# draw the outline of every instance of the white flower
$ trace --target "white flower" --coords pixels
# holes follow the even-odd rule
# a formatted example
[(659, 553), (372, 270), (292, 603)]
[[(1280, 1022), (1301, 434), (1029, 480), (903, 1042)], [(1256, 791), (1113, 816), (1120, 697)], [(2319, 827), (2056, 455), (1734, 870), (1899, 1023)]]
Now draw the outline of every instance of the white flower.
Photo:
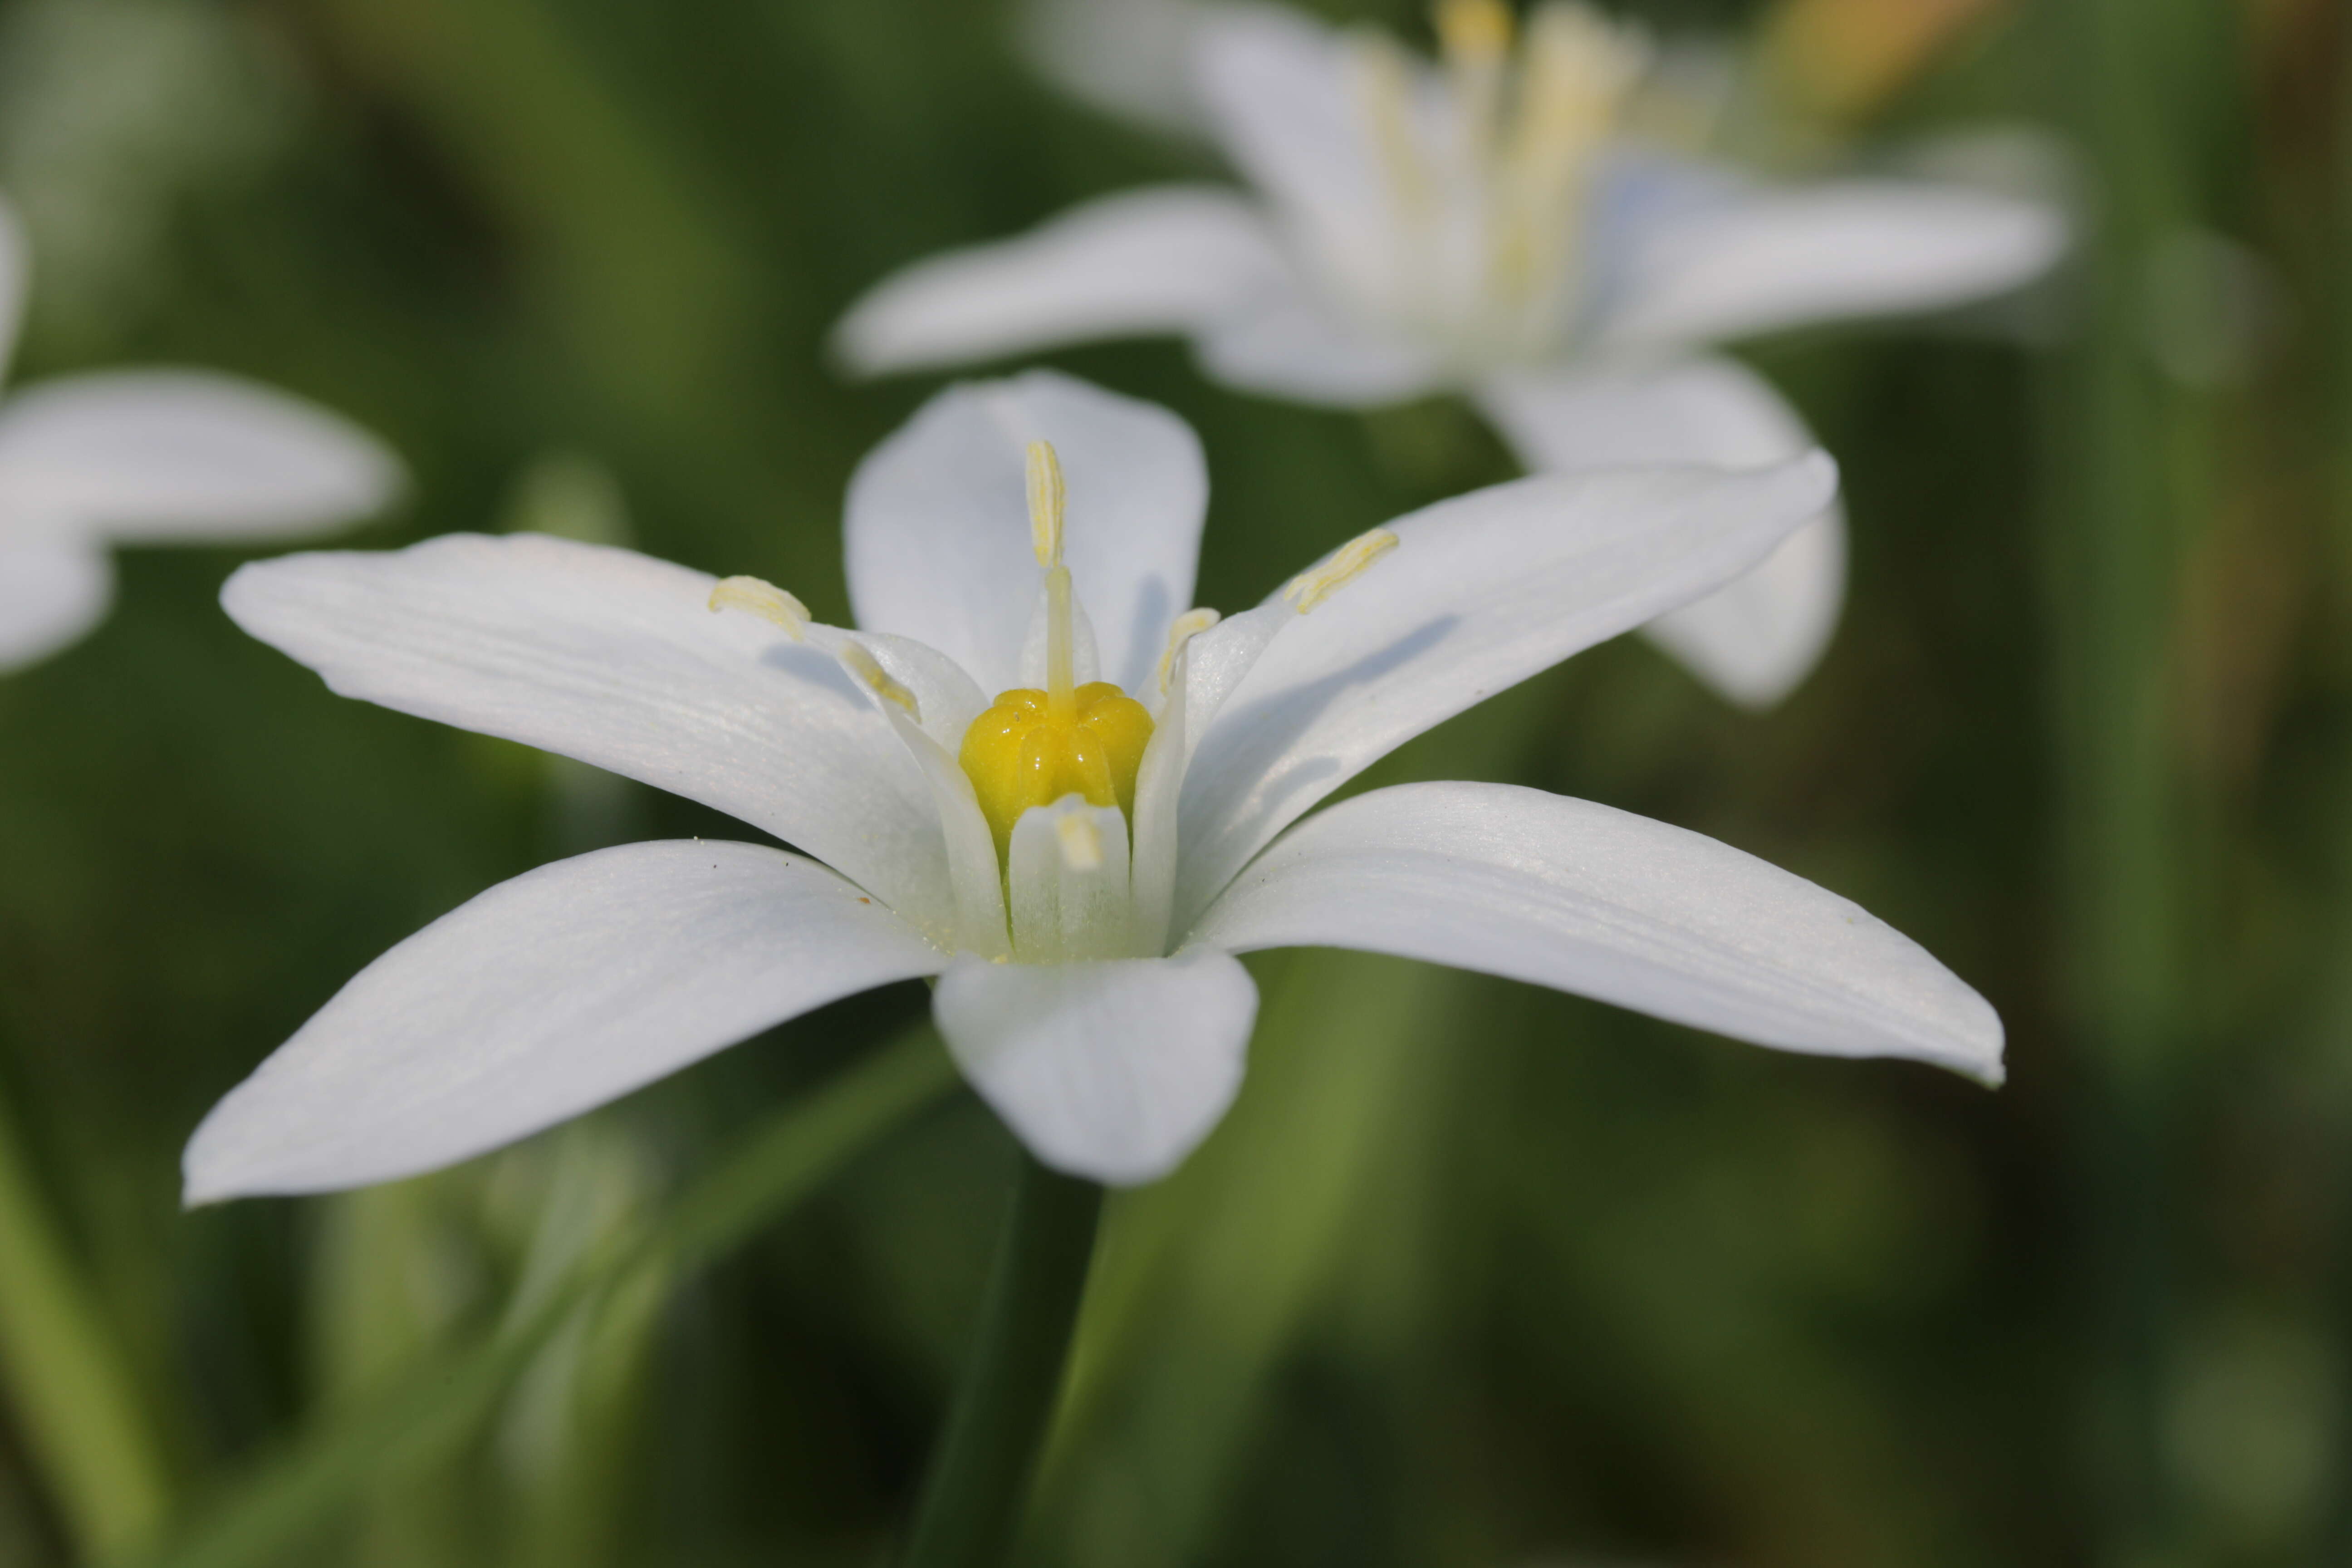
[[(191, 371), (144, 370), (82, 374), (47, 382), (0, 402), (0, 671), (27, 664), (80, 637), (102, 617), (112, 596), (110, 542), (264, 541), (359, 518), (382, 507), (399, 482), (398, 464), (372, 437), (320, 409), (238, 378)], [(0, 203), (0, 369), (4, 369), (20, 317), (28, 268), (23, 232), (5, 203)]]
[[(1781, 189), (1635, 144), (1620, 122), (1648, 58), (1640, 38), (1579, 4), (1544, 0), (1518, 41), (1501, 0), (1442, 0), (1435, 9), (1444, 58), (1433, 68), (1376, 31), (1339, 31), (1274, 7), (1213, 5), (1163, 29), (1192, 43), (1199, 101), (1226, 154), (1255, 190), (1173, 185), (1099, 198), (1015, 239), (935, 257), (887, 279), (853, 309), (836, 335), (843, 359), (867, 374), (944, 366), (1083, 340), (1170, 331), (1190, 337), (1207, 374), (1238, 388), (1315, 404), (1368, 406), (1450, 389), (1469, 395), (1532, 468), (1559, 472), (1640, 462), (1769, 465), (1812, 447), (1801, 421), (1761, 379), (1704, 344), (1802, 323), (1946, 305), (2007, 289), (2044, 269), (2064, 245), (2064, 224), (2049, 207), (1958, 185), (1857, 177)], [(1728, 698), (1754, 706), (1779, 700), (1825, 647), (1843, 593), (1843, 519), (1832, 509), (1748, 578), (1656, 624), (1652, 634)], [(1101, 54), (1091, 33), (1069, 47)]]
[(1770, 1046), (1835, 1055), (1906, 1055), (1997, 1079), (2002, 1032), (1990, 1006), (1921, 950), (1851, 903), (1706, 838), (1597, 805), (1501, 784), (1431, 784), (1379, 790), (1297, 820), (1382, 753), (1486, 697), (1748, 568), (1831, 497), (1835, 472), (1821, 454), (1751, 472), (1653, 468), (1525, 479), (1441, 503), (1364, 536), (1234, 617), (1188, 609), (1207, 487), (1197, 441), (1175, 416), (1053, 374), (944, 392), (862, 464), (848, 492), (845, 556), (858, 632), (815, 625), (783, 590), (548, 536), (446, 536), (395, 553), (310, 553), (245, 566), (223, 595), (238, 625), (318, 669), (335, 691), (571, 755), (714, 805), (798, 847), (699, 841), (631, 844), (550, 865), (492, 889), (378, 959), (208, 1116), (184, 1159), (190, 1200), (339, 1188), (433, 1169), (562, 1121), (824, 1002), (907, 977), (938, 976), (934, 1016), (967, 1078), (1044, 1161), (1112, 1183), (1145, 1182), (1171, 1169), (1219, 1119), (1238, 1087), (1256, 994), (1235, 953), (1280, 945), (1345, 945), (1454, 964), (1567, 989)]

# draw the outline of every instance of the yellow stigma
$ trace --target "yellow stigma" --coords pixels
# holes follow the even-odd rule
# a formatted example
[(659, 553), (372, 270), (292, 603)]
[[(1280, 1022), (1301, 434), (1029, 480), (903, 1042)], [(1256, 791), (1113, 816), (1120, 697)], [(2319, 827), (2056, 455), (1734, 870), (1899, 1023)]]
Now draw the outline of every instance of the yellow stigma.
[(1097, 807), (1114, 805), (1132, 816), (1137, 773), (1154, 725), (1144, 707), (1109, 682), (1091, 682), (1072, 692), (1072, 716), (1065, 721), (1055, 715), (1046, 691), (1018, 688), (1003, 693), (971, 724), (959, 757), (994, 836), (1001, 858), (1007, 852), (1014, 825), (1029, 807), (1047, 805), (1074, 792)]
[[(968, 728), (959, 757), (993, 834), (1002, 864), (1008, 852), (1013, 829), (1024, 812), (1076, 793), (1093, 806), (1115, 806), (1132, 816), (1137, 773), (1154, 725), (1144, 707), (1108, 681), (1075, 686), (1072, 577), (1064, 559), (1066, 495), (1063, 468), (1050, 442), (1037, 440), (1026, 448), (1026, 487), (1034, 553), (1044, 573), (1047, 606), (1046, 687), (1005, 690)], [(1062, 847), (1075, 867), (1087, 852), (1066, 822)]]
[(1342, 546), (1328, 561), (1297, 575), (1284, 589), (1281, 597), (1293, 605), (1301, 616), (1310, 613), (1339, 590), (1353, 581), (1379, 559), (1399, 546), (1399, 537), (1386, 529), (1374, 529)]

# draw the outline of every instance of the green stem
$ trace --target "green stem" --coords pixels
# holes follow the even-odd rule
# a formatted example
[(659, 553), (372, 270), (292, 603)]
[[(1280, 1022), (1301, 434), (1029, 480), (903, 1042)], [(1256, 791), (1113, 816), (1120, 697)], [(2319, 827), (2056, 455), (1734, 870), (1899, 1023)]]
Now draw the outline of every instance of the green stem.
[(40, 1202), (4, 1109), (0, 1109), (0, 1369), (16, 1419), (43, 1473), (79, 1557), (93, 1562), (117, 1561), (151, 1542), (168, 1508), (168, 1487), (160, 1451), (139, 1405), (132, 1377)]
[(2183, 771), (2176, 718), (2183, 672), (2178, 635), (2184, 551), (2216, 511), (2209, 458), (2216, 431), (2213, 401), (2162, 376), (2151, 350), (2148, 280), (2166, 247), (2198, 230), (2216, 204), (2213, 135), (2236, 121), (2230, 86), (2241, 57), (2222, 0), (2068, 0), (2053, 8), (2062, 96), (2085, 156), (2095, 197), (2080, 251), (2082, 328), (2062, 376), (2059, 430), (2066, 484), (2050, 537), (2053, 648), (2063, 846), (2065, 1005), (2081, 1088), (2074, 1124), (2081, 1171), (2086, 1390), (2099, 1524), (2094, 1561), (2140, 1564), (2179, 1551), (2180, 1507), (2160, 1442), (2179, 1313), (2179, 1151), (2199, 1038), (2194, 914), (2200, 803)]
[(1098, 1184), (1055, 1173), (1025, 1153), (982, 1309), (974, 1352), (924, 1489), (904, 1563), (906, 1568), (992, 1568), (1007, 1555), (1056, 1400), (1093, 1251), (1102, 1192)]

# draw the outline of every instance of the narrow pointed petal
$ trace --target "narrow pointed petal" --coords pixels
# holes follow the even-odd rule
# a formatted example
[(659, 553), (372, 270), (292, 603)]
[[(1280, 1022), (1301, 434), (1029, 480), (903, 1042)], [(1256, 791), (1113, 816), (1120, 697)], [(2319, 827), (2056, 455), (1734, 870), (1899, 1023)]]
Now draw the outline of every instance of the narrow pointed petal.
[(30, 279), (31, 257), (28, 238), (12, 206), (0, 197), (0, 374), (5, 374), (10, 362), (20, 326)]
[(1091, 617), (1105, 678), (1131, 691), (1157, 668), (1170, 621), (1190, 605), (1207, 494), (1205, 461), (1191, 428), (1169, 411), (1052, 373), (1034, 372), (1008, 380), (958, 385), (935, 397), (858, 467), (848, 496), (845, 551), (850, 590), (859, 627), (916, 637), (959, 661), (990, 695), (1019, 685), (1022, 654), (1039, 590), (1026, 500), (1026, 450), (1032, 440), (1047, 439), (1058, 451), (1067, 492), (1066, 562)]
[(1040, 75), (1088, 107), (1155, 132), (1189, 136), (1204, 134), (1203, 113), (1192, 79), (1192, 62), (1199, 24), (1216, 8), (1209, 0), (1024, 0), (1018, 9), (1022, 51)]
[(493, 888), (400, 944), (361, 973), (205, 1119), (184, 1156), (187, 1202), (342, 1189), (433, 1170), (500, 1146), (604, 1103), (773, 1025), (841, 996), (940, 970), (947, 956), (849, 883), (811, 861), (752, 845), (697, 841), (630, 844), (546, 866)]
[(944, 945), (991, 959), (1005, 957), (1009, 951), (1003, 880), (992, 836), (969, 777), (953, 753), (908, 716), (894, 710), (885, 701), (877, 703), (929, 787), (943, 842), (945, 871), (953, 892), (952, 936), (930, 933)]
[[(1531, 468), (1573, 472), (1633, 464), (1701, 463), (1733, 468), (1762, 467), (1800, 456), (1815, 444), (1800, 417), (1765, 381), (1734, 360), (1711, 358), (1495, 377), (1478, 390), (1479, 405)], [(1780, 545), (1763, 563), (1720, 591), (1653, 622), (1644, 631), (1725, 698), (1759, 709), (1777, 703), (1809, 674), (1831, 638), (1842, 606), (1845, 560), (1843, 509), (1833, 505)]]
[(1664, 468), (1529, 479), (1444, 501), (1391, 525), (1401, 544), (1275, 638), (1197, 743), (1183, 787), (1176, 921), (1179, 931), (1275, 834), (1380, 756), (1440, 721), (1579, 651), (1706, 595), (1748, 570), (1829, 503), (1836, 489), (1835, 465), (1818, 452), (1780, 467), (1748, 472)]
[(1598, 330), (1608, 345), (1696, 343), (1822, 321), (1953, 306), (2006, 291), (2038, 276), (2054, 263), (2068, 242), (2065, 221), (2056, 208), (1961, 186), (1881, 180), (1849, 180), (1785, 191), (1755, 191), (1719, 204), (1686, 209), (1612, 237), (1624, 253), (1609, 269), (1627, 281)]
[(318, 671), (338, 693), (576, 758), (716, 807), (793, 843), (864, 885), (920, 927), (952, 941), (954, 906), (931, 795), (888, 725), (828, 650), (750, 615), (708, 609), (715, 578), (632, 552), (537, 535), (449, 535), (394, 552), (313, 552), (247, 565), (228, 581), (222, 602), (241, 627)]
[(1441, 963), (1569, 991), (1760, 1045), (1827, 1056), (1916, 1058), (1993, 1084), (2001, 1080), (2002, 1026), (1990, 1005), (1922, 949), (1849, 900), (1710, 838), (1610, 808), (1516, 786), (1446, 782), (1382, 789), (1337, 805), (1286, 835), (1240, 877), (1202, 920), (1191, 939), (1243, 952), (1284, 945), (1345, 946)]
[(0, 498), (87, 525), (117, 541), (180, 539), (261, 540), (357, 521), (382, 509), (400, 488), (401, 468), (384, 446), (349, 422), (312, 405), (236, 377), (199, 372), (142, 371), (79, 375), (39, 384), (0, 405)]
[(102, 546), (78, 530), (0, 521), (0, 672), (24, 667), (62, 648), (88, 633), (104, 616), (112, 597), (113, 570)]
[(1255, 186), (1273, 199), (1295, 251), (1315, 270), (1353, 299), (1384, 299), (1394, 284), (1390, 271), (1399, 249), (1393, 197), (1380, 156), (1368, 94), (1345, 36), (1316, 20), (1286, 8), (1253, 5), (1221, 7), (1196, 24), (1194, 57), (1197, 89), (1209, 117), (1212, 133)]
[(1767, 710), (1782, 701), (1811, 674), (1828, 647), (1841, 614), (1846, 571), (1846, 525), (1843, 508), (1833, 506), (1791, 534), (1759, 565), (1720, 590), (1650, 622), (1641, 631), (1727, 700), (1752, 710)]
[(1263, 289), (1285, 267), (1265, 219), (1237, 191), (1207, 186), (1172, 186), (1117, 195), (1087, 203), (1016, 238), (946, 252), (904, 268), (861, 298), (836, 329), (833, 346), (848, 367), (866, 374), (959, 366), (1016, 353), (1104, 339), (1187, 332)]
[(969, 1081), (1041, 1161), (1067, 1173), (1118, 1185), (1140, 1184), (1169, 1173), (1215, 1127), (1239, 1089), (1256, 1005), (1255, 986), (1241, 964), (1226, 953), (1202, 947), (1169, 958), (1038, 965), (961, 960), (940, 979), (933, 1001), (938, 1025)]

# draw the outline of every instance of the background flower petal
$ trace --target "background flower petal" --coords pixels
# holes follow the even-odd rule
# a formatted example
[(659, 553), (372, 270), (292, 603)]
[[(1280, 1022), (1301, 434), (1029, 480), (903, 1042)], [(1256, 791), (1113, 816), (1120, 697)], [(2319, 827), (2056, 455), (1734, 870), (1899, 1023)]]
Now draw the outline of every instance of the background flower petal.
[(142, 371), (80, 375), (43, 384), (0, 405), (0, 498), (97, 528), (113, 539), (265, 539), (359, 519), (383, 508), (400, 486), (400, 464), (383, 445), (351, 423), (310, 404), (237, 378), (200, 372)]
[(1101, 339), (1184, 331), (1267, 286), (1286, 267), (1261, 213), (1238, 192), (1213, 186), (1170, 186), (1115, 195), (1083, 205), (1018, 237), (928, 258), (892, 275), (861, 298), (835, 330), (835, 350), (849, 366), (866, 374), (959, 365), (1017, 353)]
[(1010, 380), (961, 384), (940, 394), (861, 463), (848, 489), (845, 552), (851, 597), (860, 627), (914, 637), (958, 659), (990, 696), (1020, 684), (1020, 659), (1038, 594), (1039, 571), (1032, 548), (1026, 500), (1026, 447), (1036, 438), (1053, 442), (1065, 470), (1069, 505), (1066, 558), (1093, 624), (1105, 678), (1133, 692), (1155, 671), (1171, 620), (1190, 606), (1207, 496), (1207, 472), (1198, 440), (1183, 420), (1156, 405), (1108, 393), (1066, 376), (1038, 370)]
[(1759, 190), (1711, 205), (1680, 205), (1650, 225), (1630, 226), (1614, 237), (1625, 253), (1609, 271), (1626, 282), (1596, 330), (1606, 344), (1688, 343), (1754, 333), (1807, 323), (1955, 305), (2014, 288), (2049, 268), (2066, 247), (2066, 221), (2054, 207), (1955, 185), (1859, 178), (1786, 190)]
[(102, 545), (75, 529), (33, 525), (16, 520), (0, 521), (0, 671), (19, 668), (48, 655), (81, 637), (102, 618), (112, 598), (113, 569)]
[(1340, 408), (1375, 407), (1409, 400), (1445, 385), (1448, 371), (1436, 356), (1405, 337), (1345, 313), (1345, 308), (1287, 271), (1272, 285), (1251, 295), (1238, 308), (1203, 321), (1193, 336), (1202, 372), (1226, 386), (1281, 399)]
[(1914, 1057), (1994, 1083), (2001, 1078), (2002, 1026), (1989, 1004), (1921, 948), (1849, 900), (1708, 837), (1598, 805), (1516, 786), (1444, 782), (1391, 787), (1338, 805), (1285, 836), (1241, 876), (1200, 921), (1192, 939), (1242, 952), (1283, 945), (1347, 946), (1442, 963), (1566, 990), (1766, 1046), (1825, 1055)]
[(246, 565), (228, 581), (222, 602), (241, 627), (320, 672), (335, 692), (577, 758), (716, 807), (791, 842), (852, 878), (929, 931), (951, 934), (954, 919), (940, 827), (928, 789), (888, 725), (828, 651), (749, 615), (709, 610), (713, 577), (632, 552), (537, 535), (449, 535), (396, 552), (312, 552)]
[(542, 867), (491, 889), (394, 948), (359, 974), (205, 1118), (183, 1159), (187, 1201), (335, 1190), (430, 1171), (499, 1146), (602, 1104), (779, 1022), (840, 996), (940, 969), (946, 955), (853, 886), (814, 862), (761, 847), (709, 840), (624, 845)]
[(1215, 6), (1194, 26), (1196, 86), (1215, 138), (1244, 175), (1275, 202), (1291, 237), (1311, 264), (1357, 299), (1384, 298), (1397, 246), (1396, 217), (1374, 140), (1370, 112), (1345, 37), (1314, 18), (1276, 5)]
[(1835, 466), (1818, 453), (1775, 468), (1739, 472), (1685, 468), (1534, 477), (1441, 502), (1391, 525), (1401, 545), (1274, 639), (1199, 741), (1182, 790), (1175, 930), (1180, 930), (1278, 831), (1374, 760), (1424, 730), (1559, 660), (1712, 591), (1752, 566), (1832, 499)]
[[(1713, 358), (1493, 377), (1478, 390), (1478, 404), (1530, 468), (1558, 473), (1627, 465), (1691, 462), (1734, 468), (1761, 467), (1799, 456), (1815, 444), (1799, 416), (1764, 380), (1734, 360)], [(1843, 508), (1833, 503), (1750, 571), (1719, 591), (1650, 623), (1643, 630), (1727, 700), (1759, 709), (1778, 702), (1811, 671), (1832, 637), (1842, 604), (1845, 565)]]
[(1256, 1005), (1256, 988), (1242, 964), (1226, 953), (1202, 947), (1168, 958), (1037, 965), (961, 960), (942, 976), (933, 999), (936, 1020), (968, 1079), (1040, 1160), (1066, 1172), (1120, 1185), (1150, 1182), (1174, 1169), (1220, 1120), (1239, 1089)]

